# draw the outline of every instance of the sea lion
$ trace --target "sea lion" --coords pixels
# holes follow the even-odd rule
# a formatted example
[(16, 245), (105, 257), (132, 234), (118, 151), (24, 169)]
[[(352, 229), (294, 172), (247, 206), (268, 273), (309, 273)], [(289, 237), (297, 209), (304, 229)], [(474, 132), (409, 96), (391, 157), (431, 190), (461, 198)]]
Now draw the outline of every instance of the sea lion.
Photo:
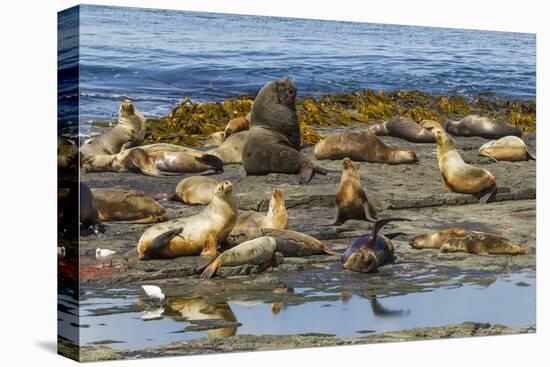
[(231, 119), (226, 126), (225, 130), (224, 131), (224, 135), (227, 139), (230, 135), (236, 133), (240, 131), (247, 130), (249, 129), (250, 120), (251, 116), (251, 112), (249, 112), (246, 116), (242, 116)]
[(413, 120), (411, 118), (399, 116), (395, 116), (383, 123), (374, 125), (369, 127), (368, 130), (379, 136), (391, 136), (401, 138), (410, 142), (417, 143), (434, 143), (435, 139), (433, 133), (429, 130), (421, 126)]
[(180, 218), (155, 225), (146, 230), (141, 237), (137, 246), (138, 260), (144, 260), (162, 258), (169, 258), (201, 254), (201, 260), (198, 267), (203, 267), (216, 257), (218, 245), (225, 241), (237, 220), (238, 212), (232, 193), (233, 185), (228, 181), (223, 181), (216, 186), (212, 202), (198, 214), (188, 217)]
[(233, 230), (239, 230), (248, 228), (251, 225), (261, 228), (286, 229), (288, 225), (288, 214), (285, 205), (284, 199), (281, 191), (277, 189), (273, 189), (268, 211), (267, 216), (254, 211), (247, 211), (240, 213)]
[(408, 219), (402, 218), (388, 218), (377, 220), (373, 227), (371, 235), (365, 235), (355, 240), (344, 253), (341, 258), (342, 266), (346, 269), (358, 272), (367, 273), (375, 272), (381, 266), (389, 262), (394, 261), (394, 247), (389, 234), (387, 237), (379, 234), (380, 229), (386, 224), (392, 221), (408, 221)]
[(225, 164), (242, 164), (242, 156), (243, 148), (249, 131), (242, 131), (240, 132), (231, 134), (221, 145), (206, 152), (217, 157)]
[(320, 141), (315, 145), (314, 154), (317, 159), (324, 159), (339, 160), (347, 157), (354, 161), (362, 161), (374, 163), (401, 164), (408, 164), (418, 162), (418, 157), (414, 151), (406, 149), (393, 148), (387, 145), (373, 133), (368, 131), (358, 133), (352, 132), (346, 132), (336, 135), (330, 136)]
[(215, 188), (218, 184), (218, 181), (212, 178), (203, 176), (193, 176), (182, 179), (177, 185), (176, 190), (172, 196), (172, 199), (177, 200), (190, 205), (206, 205), (210, 203), (214, 195)]
[(276, 246), (276, 241), (271, 237), (264, 236), (252, 240), (246, 241), (224, 252), (220, 255), (211, 263), (206, 268), (201, 275), (201, 279), (210, 279), (215, 273), (219, 267), (223, 266), (232, 267), (247, 264), (260, 265), (266, 268), (272, 263)]
[(81, 146), (80, 151), (84, 158), (94, 155), (111, 155), (119, 153), (124, 148), (128, 148), (142, 144), (145, 138), (147, 130), (146, 122), (143, 116), (134, 106), (130, 100), (126, 99), (121, 102), (118, 114), (118, 123), (111, 130), (92, 139), (86, 142)]
[(450, 120), (446, 122), (445, 127), (446, 131), (456, 136), (467, 136), (465, 137), (476, 136), (491, 139), (498, 139), (509, 135), (521, 137), (522, 133), (522, 129), (517, 126), (511, 125), (502, 120), (495, 120), (477, 115), (469, 115), (461, 120), (455, 121)]
[(443, 243), (447, 240), (451, 238), (461, 237), (465, 236), (468, 232), (463, 228), (458, 227), (454, 227), (445, 230), (434, 232), (427, 233), (419, 235), (413, 238), (409, 241), (409, 245), (415, 249), (434, 248), (439, 249)]
[(207, 136), (205, 140), (204, 145), (206, 147), (214, 147), (219, 146), (224, 142), (225, 138), (225, 133), (222, 131), (218, 131), (220, 132), (215, 132)]
[(369, 201), (361, 185), (359, 174), (356, 167), (350, 159), (346, 157), (342, 161), (342, 175), (338, 187), (336, 195), (336, 217), (333, 225), (340, 225), (349, 219), (365, 220), (371, 222), (375, 222), (377, 213), (374, 207)]
[(301, 257), (319, 254), (336, 254), (338, 253), (316, 239), (308, 235), (294, 231), (277, 229), (261, 228), (255, 228), (249, 227), (247, 229), (232, 231), (223, 245), (227, 248), (231, 248), (245, 241), (257, 238), (263, 236), (268, 236), (274, 238), (276, 242), (276, 251), (282, 253), (284, 257)]
[(58, 168), (63, 169), (67, 169), (76, 168), (78, 164), (78, 148), (76, 144), (72, 141), (58, 135), (57, 146), (57, 164)]
[(91, 189), (92, 193), (95, 199), (99, 217), (102, 222), (111, 221), (131, 221), (135, 223), (151, 223), (165, 221), (167, 217), (166, 209), (151, 197), (140, 191), (112, 189)]
[(522, 247), (510, 240), (503, 237), (493, 235), (480, 232), (469, 232), (466, 236), (453, 238), (447, 240), (441, 245), (440, 250), (442, 253), (455, 252), (465, 252), (480, 255), (486, 255), (491, 254), (496, 255), (500, 254), (507, 255), (515, 255), (526, 254), (526, 249)]
[(495, 177), (489, 171), (465, 163), (455, 147), (455, 140), (442, 130), (435, 130), (434, 133), (436, 137), (437, 147), (437, 155), (439, 167), (444, 181), (444, 189), (448, 188), (457, 193), (473, 194), (480, 198), (480, 203), (485, 203), (497, 193)]
[[(444, 128), (441, 123), (435, 120), (431, 120), (425, 119), (418, 124), (425, 129), (430, 130), (438, 129), (442, 129)], [(435, 135), (434, 137), (434, 143), (435, 141)]]
[(82, 168), (84, 172), (139, 172), (151, 176), (160, 176), (173, 173), (177, 174), (184, 173), (196, 173), (208, 171), (223, 172), (223, 163), (218, 157), (193, 149), (171, 144), (152, 144), (143, 146), (131, 148), (114, 155), (99, 155), (86, 157), (81, 163)]
[(535, 156), (529, 152), (525, 143), (521, 138), (514, 136), (507, 136), (495, 141), (491, 141), (486, 143), (479, 148), (479, 154), (490, 158), (497, 162), (500, 161), (523, 161), (531, 159), (536, 160)]
[(243, 148), (242, 162), (247, 175), (265, 175), (271, 173), (299, 174), (299, 185), (309, 182), (315, 172), (326, 175), (327, 171), (314, 165), (300, 153), (301, 142), (300, 129), (295, 107), (296, 89), (294, 83), (287, 78), (267, 83), (261, 90), (254, 101), (251, 112), (250, 129)]
[(68, 195), (68, 201), (74, 200), (78, 194), (79, 199), (79, 221), (86, 231), (90, 229), (98, 236), (103, 228), (99, 216), (96, 201), (90, 188), (84, 183), (80, 181), (78, 193), (74, 192), (77, 190), (71, 189)]

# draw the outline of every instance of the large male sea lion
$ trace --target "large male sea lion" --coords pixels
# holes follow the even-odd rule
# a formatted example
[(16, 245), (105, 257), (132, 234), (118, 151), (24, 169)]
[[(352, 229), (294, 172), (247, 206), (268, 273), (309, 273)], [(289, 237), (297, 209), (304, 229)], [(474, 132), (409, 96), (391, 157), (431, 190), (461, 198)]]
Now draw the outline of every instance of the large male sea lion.
[(350, 219), (365, 220), (371, 222), (376, 222), (376, 211), (374, 207), (369, 201), (361, 185), (359, 173), (352, 161), (348, 158), (342, 159), (342, 174), (336, 195), (336, 216), (334, 225), (339, 225)]
[(99, 217), (102, 222), (111, 221), (132, 221), (136, 223), (151, 223), (165, 221), (167, 217), (166, 209), (151, 197), (146, 195), (142, 192), (133, 190), (127, 190), (99, 188), (91, 190), (95, 200)]
[(268, 211), (267, 216), (254, 211), (249, 211), (241, 212), (233, 229), (234, 230), (238, 230), (245, 229), (252, 225), (261, 228), (286, 229), (288, 225), (288, 214), (285, 205), (284, 199), (281, 191), (277, 189), (273, 189)]
[(437, 147), (437, 155), (439, 167), (444, 181), (444, 187), (458, 193), (473, 194), (480, 198), (480, 203), (486, 203), (496, 192), (496, 184), (494, 176), (487, 170), (467, 164), (463, 160), (455, 148), (455, 140), (442, 130), (435, 130), (434, 133), (436, 137)]
[(450, 120), (446, 122), (445, 127), (446, 131), (456, 136), (477, 136), (489, 139), (498, 139), (502, 137), (511, 135), (514, 136), (521, 137), (522, 133), (522, 129), (517, 126), (511, 125), (502, 120), (495, 120), (477, 115), (469, 115), (461, 120), (455, 121)]
[(300, 153), (301, 142), (300, 131), (295, 105), (296, 89), (293, 82), (287, 78), (279, 80), (270, 82), (263, 87), (255, 99), (251, 112), (250, 129), (243, 148), (242, 160), (245, 171), (249, 175), (263, 175), (271, 173), (283, 173), (294, 174), (299, 173), (299, 184), (310, 182), (314, 172), (326, 174), (326, 170), (314, 165)]
[(479, 148), (479, 154), (490, 158), (496, 161), (522, 161), (531, 159), (536, 160), (535, 156), (529, 152), (525, 143), (521, 138), (514, 136), (507, 136), (497, 140), (488, 142)]
[(384, 136), (384, 135), (396, 137), (404, 139), (410, 142), (419, 143), (434, 143), (435, 139), (433, 133), (429, 130), (420, 125), (410, 118), (399, 116), (395, 116), (383, 123), (374, 125), (368, 128), (368, 130), (379, 136)]
[(242, 164), (242, 156), (243, 148), (249, 131), (242, 131), (240, 132), (232, 134), (224, 140), (222, 144), (215, 148), (206, 152), (217, 157), (225, 164)]
[(177, 185), (176, 190), (172, 196), (172, 199), (177, 200), (190, 205), (206, 205), (210, 203), (214, 195), (215, 189), (218, 184), (218, 181), (212, 178), (204, 176), (193, 176), (182, 179)]
[(138, 259), (143, 260), (161, 258), (169, 258), (201, 254), (201, 260), (198, 267), (203, 267), (216, 257), (218, 245), (225, 241), (232, 229), (238, 217), (238, 210), (232, 194), (232, 184), (226, 180), (216, 185), (213, 201), (199, 213), (189, 217), (180, 218), (155, 225), (146, 230), (141, 237), (137, 246)]
[(386, 236), (379, 234), (380, 229), (386, 224), (392, 221), (408, 221), (408, 219), (402, 218), (386, 218), (377, 220), (373, 227), (371, 234), (360, 237), (353, 242), (344, 253), (341, 258), (342, 266), (346, 269), (358, 272), (367, 273), (375, 272), (379, 267), (394, 260), (394, 247), (391, 239), (391, 235)]
[(249, 129), (249, 127), (251, 116), (251, 115), (250, 111), (247, 115), (234, 118), (229, 121), (224, 131), (224, 134), (226, 138), (230, 136), (230, 135), (238, 132), (241, 131)]
[(276, 241), (271, 237), (263, 236), (252, 240), (246, 241), (224, 252), (215, 259), (204, 271), (201, 275), (201, 278), (206, 279), (210, 279), (215, 273), (220, 266), (237, 266), (246, 264), (259, 265), (264, 266), (266, 269), (274, 261), (274, 254), (276, 247)]
[(493, 235), (480, 232), (469, 232), (466, 236), (453, 238), (447, 240), (441, 245), (440, 250), (442, 253), (455, 252), (465, 252), (480, 255), (485, 255), (492, 254), (496, 255), (500, 254), (505, 255), (515, 255), (526, 254), (526, 249), (522, 247), (510, 240), (503, 237)]
[(315, 145), (314, 152), (316, 159), (323, 159), (339, 160), (347, 157), (354, 161), (362, 161), (374, 163), (403, 164), (414, 163), (418, 161), (418, 157), (414, 151), (406, 149), (393, 148), (387, 145), (373, 133), (368, 131), (358, 133), (352, 132), (346, 132), (336, 135), (330, 136), (320, 141)]
[(93, 155), (111, 155), (119, 153), (124, 148), (126, 149), (131, 147), (141, 145), (146, 136), (147, 128), (145, 119), (141, 113), (136, 109), (131, 101), (127, 99), (121, 103), (118, 114), (118, 124), (109, 131), (94, 138), (85, 143), (81, 146), (80, 151), (84, 158)]

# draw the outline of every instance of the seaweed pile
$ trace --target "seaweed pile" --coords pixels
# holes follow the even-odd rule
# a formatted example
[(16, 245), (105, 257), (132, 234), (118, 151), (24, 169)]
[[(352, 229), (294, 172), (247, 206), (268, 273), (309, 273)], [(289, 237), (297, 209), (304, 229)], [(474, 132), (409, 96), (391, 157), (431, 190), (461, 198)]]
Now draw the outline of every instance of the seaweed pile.
[[(314, 129), (319, 128), (329, 128), (362, 124), (370, 124), (384, 121), (398, 114), (410, 117), (418, 122), (427, 119), (443, 123), (449, 119), (457, 119), (470, 114), (477, 114), (495, 119), (502, 119), (523, 129), (524, 135), (534, 131), (536, 126), (536, 100), (515, 100), (502, 98), (490, 93), (481, 94), (473, 98), (466, 98), (462, 96), (435, 96), (418, 91), (384, 93), (381, 89), (378, 93), (370, 89), (360, 91), (325, 95), (319, 98), (308, 96), (298, 99), (296, 105), (302, 132), (302, 142), (304, 146), (313, 145), (323, 137)], [(163, 142), (201, 147), (201, 140), (211, 133), (223, 130), (227, 122), (232, 118), (246, 115), (252, 107), (253, 96), (240, 96), (219, 102), (202, 103), (186, 98), (166, 116), (148, 120), (148, 124), (152, 131), (149, 142)]]

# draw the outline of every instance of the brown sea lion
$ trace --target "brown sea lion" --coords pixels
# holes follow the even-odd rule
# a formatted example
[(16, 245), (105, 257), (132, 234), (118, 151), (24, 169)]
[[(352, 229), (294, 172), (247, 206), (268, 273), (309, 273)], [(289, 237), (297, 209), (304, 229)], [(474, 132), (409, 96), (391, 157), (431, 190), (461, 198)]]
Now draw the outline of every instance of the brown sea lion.
[(413, 120), (411, 118), (399, 116), (394, 116), (393, 118), (383, 123), (371, 126), (368, 130), (379, 136), (391, 136), (401, 138), (413, 143), (434, 143), (435, 139), (433, 133), (429, 130), (421, 126)]
[(402, 218), (387, 218), (377, 220), (373, 227), (371, 234), (362, 236), (355, 240), (344, 253), (341, 258), (342, 266), (346, 269), (358, 272), (367, 273), (375, 272), (381, 266), (389, 262), (394, 261), (394, 247), (390, 235), (386, 236), (379, 234), (380, 229), (386, 224), (392, 221), (408, 221), (408, 219)]
[(159, 222), (167, 220), (167, 214), (165, 208), (152, 198), (139, 191), (131, 190), (109, 189), (100, 188), (91, 190), (95, 200), (100, 220), (103, 222), (112, 221), (131, 221), (135, 223), (150, 223)]
[(526, 249), (522, 247), (510, 240), (503, 237), (493, 235), (480, 232), (469, 232), (466, 236), (453, 238), (447, 240), (441, 245), (440, 250), (442, 253), (457, 252), (465, 252), (480, 255), (487, 255), (492, 254), (496, 255), (500, 254), (505, 255), (515, 255), (526, 254)]
[(495, 141), (488, 142), (479, 148), (479, 154), (490, 158), (497, 162), (500, 161), (523, 161), (531, 159), (536, 160), (535, 156), (529, 152), (525, 143), (522, 139), (515, 136), (507, 136)]
[(232, 134), (239, 132), (239, 131), (248, 130), (249, 128), (251, 113), (249, 112), (246, 116), (242, 116), (231, 119), (226, 126), (225, 131), (224, 129), (224, 134), (226, 138), (228, 137)]
[(439, 249), (444, 242), (449, 239), (459, 237), (465, 236), (468, 232), (463, 228), (457, 227), (453, 227), (442, 231), (432, 232), (416, 236), (409, 241), (410, 246), (416, 249), (433, 248)]
[(168, 144), (153, 144), (127, 149), (118, 154), (112, 155), (98, 155), (85, 158), (81, 163), (82, 168), (84, 172), (138, 172), (152, 176), (161, 176), (164, 174), (177, 173), (196, 173), (208, 171), (223, 172), (223, 163), (218, 157), (196, 150), (176, 145)]
[(232, 267), (247, 264), (258, 265), (262, 265), (267, 269), (273, 261), (275, 249), (276, 249), (276, 241), (272, 237), (262, 236), (242, 243), (224, 252), (215, 259), (204, 271), (201, 275), (201, 279), (210, 279), (215, 273), (219, 267), (223, 266)]
[(226, 180), (216, 186), (212, 202), (196, 215), (177, 219), (155, 225), (146, 230), (141, 237), (137, 246), (138, 259), (143, 260), (163, 258), (172, 258), (181, 256), (202, 255), (198, 267), (203, 267), (216, 257), (218, 245), (225, 241), (236, 222), (238, 215), (238, 210), (232, 194), (232, 184)]
[(316, 239), (306, 234), (288, 230), (249, 227), (249, 228), (231, 232), (224, 244), (224, 248), (231, 248), (245, 241), (264, 236), (268, 236), (274, 238), (276, 242), (276, 251), (281, 253), (286, 257), (300, 257), (318, 254), (336, 254), (338, 253)]
[(288, 214), (285, 205), (284, 199), (281, 191), (277, 189), (273, 189), (268, 211), (267, 216), (254, 211), (249, 211), (241, 212), (233, 229), (234, 230), (240, 230), (245, 229), (252, 225), (261, 228), (286, 229), (288, 225)]
[(491, 139), (498, 139), (509, 135), (521, 137), (522, 133), (522, 129), (520, 127), (509, 124), (502, 120), (495, 120), (477, 115), (469, 115), (461, 120), (455, 121), (450, 120), (446, 122), (445, 127), (446, 131), (456, 136), (476, 136)]
[(316, 166), (300, 153), (301, 142), (300, 129), (295, 107), (296, 89), (293, 82), (287, 78), (267, 83), (261, 90), (253, 103), (251, 112), (250, 129), (243, 148), (242, 161), (247, 175), (265, 175), (271, 173), (299, 174), (299, 183), (303, 184), (309, 182), (313, 176), (314, 172), (326, 174), (326, 170)]
[(249, 131), (242, 131), (240, 132), (231, 134), (221, 145), (206, 152), (217, 157), (225, 164), (242, 164), (242, 156), (243, 148)]
[(314, 150), (315, 157), (318, 159), (324, 159), (339, 160), (347, 157), (354, 161), (362, 161), (374, 163), (399, 164), (408, 164), (418, 162), (418, 157), (413, 150), (393, 148), (387, 145), (373, 133), (368, 131), (358, 133), (352, 132), (345, 132), (340, 134), (327, 137), (316, 144)]
[(109, 131), (94, 138), (88, 141), (81, 146), (80, 151), (84, 158), (94, 155), (111, 155), (119, 153), (124, 148), (126, 149), (135, 146), (141, 145), (145, 139), (147, 128), (145, 119), (141, 113), (136, 109), (131, 101), (127, 99), (121, 103), (118, 114), (118, 124)]
[(480, 198), (480, 203), (485, 203), (497, 193), (495, 177), (489, 171), (465, 163), (455, 147), (455, 140), (442, 130), (435, 130), (434, 133), (436, 137), (437, 147), (437, 155), (439, 167), (444, 181), (444, 188), (448, 188), (457, 193), (472, 194)]
[(76, 144), (70, 140), (67, 139), (60, 136), (58, 136), (57, 145), (57, 165), (59, 169), (65, 169), (76, 168), (78, 164), (78, 148)]
[(79, 198), (79, 220), (85, 230), (92, 230), (98, 237), (103, 228), (100, 219), (96, 201), (90, 188), (84, 183), (80, 181), (79, 188), (79, 194), (75, 192), (72, 188), (68, 195), (68, 200), (74, 200), (77, 194)]
[(206, 205), (210, 203), (214, 195), (215, 188), (218, 184), (218, 181), (212, 178), (204, 176), (191, 176), (183, 179), (179, 182), (171, 199), (177, 200), (190, 205)]
[(376, 211), (374, 207), (369, 201), (361, 185), (359, 174), (356, 167), (349, 158), (342, 159), (342, 174), (336, 195), (336, 217), (333, 225), (339, 225), (350, 219), (365, 220), (371, 222), (376, 222)]

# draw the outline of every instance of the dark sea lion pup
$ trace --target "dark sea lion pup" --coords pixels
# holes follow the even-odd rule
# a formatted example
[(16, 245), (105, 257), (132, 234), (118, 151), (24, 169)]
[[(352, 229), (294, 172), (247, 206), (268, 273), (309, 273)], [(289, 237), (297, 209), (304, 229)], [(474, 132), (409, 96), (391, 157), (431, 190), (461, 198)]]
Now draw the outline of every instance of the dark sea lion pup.
[(355, 240), (343, 254), (341, 260), (344, 268), (353, 271), (365, 273), (370, 273), (374, 272), (381, 266), (394, 260), (394, 247), (391, 238), (397, 236), (398, 234), (384, 236), (379, 234), (380, 229), (386, 224), (393, 221), (409, 221), (409, 219), (401, 218), (388, 218), (377, 220), (373, 227), (371, 234), (363, 236)]
[(522, 133), (522, 129), (517, 126), (511, 125), (502, 120), (495, 120), (477, 115), (470, 115), (458, 121), (453, 121), (449, 120), (445, 125), (445, 130), (450, 133), (456, 136), (477, 136), (489, 139), (498, 139), (507, 136), (514, 136), (521, 137)]
[(300, 129), (295, 107), (296, 89), (293, 82), (287, 78), (267, 83), (261, 90), (255, 100), (251, 110), (250, 127), (243, 149), (242, 162), (247, 175), (265, 175), (271, 173), (277, 173), (300, 174), (299, 183), (303, 184), (309, 182), (315, 172), (326, 175), (327, 171), (314, 165), (300, 153), (301, 142)]
[(399, 116), (395, 116), (384, 123), (371, 126), (366, 130), (368, 130), (379, 136), (391, 136), (401, 138), (414, 143), (435, 143), (435, 138), (432, 132), (420, 125), (410, 118)]

